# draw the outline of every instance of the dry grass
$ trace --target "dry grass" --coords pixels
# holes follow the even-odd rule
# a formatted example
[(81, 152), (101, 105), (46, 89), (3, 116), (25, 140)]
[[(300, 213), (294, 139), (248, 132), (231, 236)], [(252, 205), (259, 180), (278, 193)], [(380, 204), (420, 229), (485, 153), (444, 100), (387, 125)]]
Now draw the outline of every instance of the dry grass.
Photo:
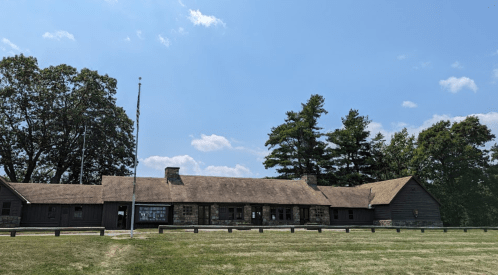
[(47, 274), (250, 274), (498, 274), (498, 231), (483, 232), (479, 231), (460, 232), (452, 231), (445, 233), (438, 231), (404, 231), (397, 233), (393, 230), (378, 230), (375, 234), (368, 231), (355, 230), (348, 234), (335, 231), (325, 231), (321, 233), (314, 231), (298, 231), (294, 233), (278, 231), (266, 231), (262, 234), (254, 230), (229, 233), (222, 231), (193, 233), (177, 231), (160, 234), (138, 234), (132, 241), (129, 236), (121, 235), (108, 237), (63, 235), (61, 237), (43, 236), (0, 237), (0, 274), (24, 274), (28, 273)]

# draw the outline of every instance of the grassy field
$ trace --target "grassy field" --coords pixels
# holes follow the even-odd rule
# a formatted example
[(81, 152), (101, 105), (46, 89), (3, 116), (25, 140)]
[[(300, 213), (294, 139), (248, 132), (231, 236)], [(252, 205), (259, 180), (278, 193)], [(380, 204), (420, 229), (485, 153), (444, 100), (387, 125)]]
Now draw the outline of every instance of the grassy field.
[(354, 230), (350, 233), (324, 230), (323, 232), (298, 230), (293, 234), (287, 231), (266, 231), (261, 235), (257, 230), (228, 232), (224, 231), (202, 232), (196, 234), (179, 230), (158, 234), (151, 230), (143, 230), (132, 239), (125, 235), (108, 236), (88, 235), (34, 236), (0, 237), (0, 274), (476, 274), (498, 274), (498, 231), (471, 230), (466, 233), (459, 231), (450, 231), (446, 233), (439, 231), (404, 231), (397, 233), (393, 230), (379, 230), (375, 233), (365, 230)]

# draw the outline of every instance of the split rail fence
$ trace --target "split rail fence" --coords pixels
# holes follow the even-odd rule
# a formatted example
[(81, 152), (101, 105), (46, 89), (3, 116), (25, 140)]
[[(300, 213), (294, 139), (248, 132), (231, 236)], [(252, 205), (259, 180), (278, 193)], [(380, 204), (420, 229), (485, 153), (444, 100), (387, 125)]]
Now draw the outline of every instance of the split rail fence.
[(54, 231), (56, 237), (59, 237), (61, 231), (100, 231), (100, 236), (104, 236), (105, 228), (106, 227), (17, 227), (15, 228), (0, 228), (0, 232), (9, 232), (11, 233), (11, 237), (15, 237), (16, 236), (16, 232), (31, 232), (50, 231), (48, 232)]
[(483, 230), (485, 233), (489, 230), (498, 230), (498, 227), (433, 227), (389, 226), (356, 225), (352, 226), (337, 226), (315, 225), (293, 225), (271, 226), (230, 226), (208, 225), (185, 225), (181, 226), (177, 225), (161, 225), (157, 228), (159, 229), (159, 234), (162, 234), (164, 230), (185, 229), (193, 229), (195, 234), (200, 229), (227, 229), (230, 234), (233, 229), (240, 230), (244, 230), (259, 229), (259, 233), (263, 233), (265, 229), (290, 229), (290, 233), (294, 233), (295, 229), (317, 230), (319, 234), (324, 229), (344, 229), (348, 234), (351, 229), (370, 229), (373, 234), (376, 229), (396, 229), (397, 234), (401, 232), (401, 229), (406, 230), (419, 230), (423, 233), (427, 230), (443, 230), (445, 233), (449, 230), (463, 230), (465, 233), (469, 230)]

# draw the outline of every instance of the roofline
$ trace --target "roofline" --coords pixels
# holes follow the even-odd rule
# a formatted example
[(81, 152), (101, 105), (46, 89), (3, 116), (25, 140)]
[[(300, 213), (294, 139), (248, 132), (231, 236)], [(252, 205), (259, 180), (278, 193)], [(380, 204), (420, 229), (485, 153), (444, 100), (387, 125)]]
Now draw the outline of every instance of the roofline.
[[(390, 201), (389, 204), (391, 204), (391, 203), (397, 196), (410, 180), (414, 179), (435, 201), (439, 204), (440, 207), (442, 205), (440, 201), (435, 197), (423, 186), (418, 178), (414, 175), (412, 175), (406, 182), (398, 191), (393, 197)], [(379, 203), (378, 205), (380, 205)]]
[(0, 182), (5, 186), (12, 192), (17, 196), (23, 201), (27, 203), (27, 204), (31, 204), (31, 202), (30, 202), (18, 191), (6, 181), (1, 177), (0, 178)]

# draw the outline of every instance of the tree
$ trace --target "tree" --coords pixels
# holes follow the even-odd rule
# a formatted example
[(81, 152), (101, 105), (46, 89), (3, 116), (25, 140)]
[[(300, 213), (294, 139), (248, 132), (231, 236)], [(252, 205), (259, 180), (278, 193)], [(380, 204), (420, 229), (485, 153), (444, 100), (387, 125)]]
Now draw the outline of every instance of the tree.
[(326, 165), (325, 159), (326, 143), (317, 139), (325, 135), (319, 131), (323, 128), (318, 127), (318, 120), (322, 114), (328, 113), (323, 107), (324, 103), (324, 98), (319, 95), (312, 95), (306, 104), (302, 104), (302, 110), (298, 113), (291, 111), (286, 113), (287, 117), (284, 124), (272, 128), (265, 146), (269, 146), (268, 150), (273, 149), (268, 156), (265, 157), (264, 165), (266, 169), (277, 166), (281, 167), (276, 170), (279, 174), (278, 178), (284, 178), (289, 179), (301, 177), (304, 174), (316, 174), (319, 182), (325, 182), (323, 172), (323, 165)]
[(64, 64), (53, 66), (40, 70), (35, 58), (22, 55), (3, 59), (0, 63), (0, 121), (2, 128), (0, 135), (0, 162), (11, 181), (65, 183), (78, 183), (81, 162), (84, 126), (87, 125), (86, 146), (83, 177), (86, 183), (99, 184), (102, 175), (130, 175), (133, 164), (134, 139), (132, 134), (134, 125), (122, 108), (116, 106), (116, 80), (106, 75), (100, 75), (95, 71), (84, 69), (79, 72), (74, 68)]
[(410, 168), (410, 163), (413, 158), (414, 154), (415, 146), (415, 138), (413, 135), (408, 138), (408, 133), (406, 128), (403, 128), (401, 132), (396, 132), (392, 137), (390, 144), (385, 147), (384, 151), (389, 168), (388, 167), (389, 173), (388, 179), (394, 179), (408, 176), (413, 175), (412, 171)]
[(365, 130), (370, 121), (368, 121), (368, 117), (359, 116), (359, 111), (351, 109), (346, 117), (341, 119), (345, 129), (337, 129), (331, 133), (327, 133), (327, 141), (336, 145), (336, 148), (331, 149), (333, 162), (338, 167), (337, 178), (338, 182), (335, 184), (342, 185), (348, 185), (353, 186), (374, 181), (367, 173), (371, 171), (369, 160), (371, 157), (371, 144), (366, 140), (370, 132)]
[(478, 148), (495, 137), (485, 125), (481, 125), (478, 118), (471, 116), (462, 121), (451, 126), (449, 121), (441, 121), (420, 133), (417, 140), (417, 147), (414, 152), (414, 156), (410, 165), (431, 193), (442, 202), (441, 211), (443, 223), (451, 225), (461, 225), (477, 223), (478, 218), (483, 208), (481, 197), (489, 195), (490, 186), (484, 186), (490, 183), (485, 180), (485, 170), (489, 167), (488, 163), (487, 150), (482, 150)]
[(369, 166), (368, 174), (376, 181), (382, 181), (390, 179), (389, 163), (385, 153), (385, 146), (386, 148), (384, 137), (380, 132), (372, 139), (370, 149), (371, 149), (370, 154), (370, 158), (367, 159), (367, 163)]

